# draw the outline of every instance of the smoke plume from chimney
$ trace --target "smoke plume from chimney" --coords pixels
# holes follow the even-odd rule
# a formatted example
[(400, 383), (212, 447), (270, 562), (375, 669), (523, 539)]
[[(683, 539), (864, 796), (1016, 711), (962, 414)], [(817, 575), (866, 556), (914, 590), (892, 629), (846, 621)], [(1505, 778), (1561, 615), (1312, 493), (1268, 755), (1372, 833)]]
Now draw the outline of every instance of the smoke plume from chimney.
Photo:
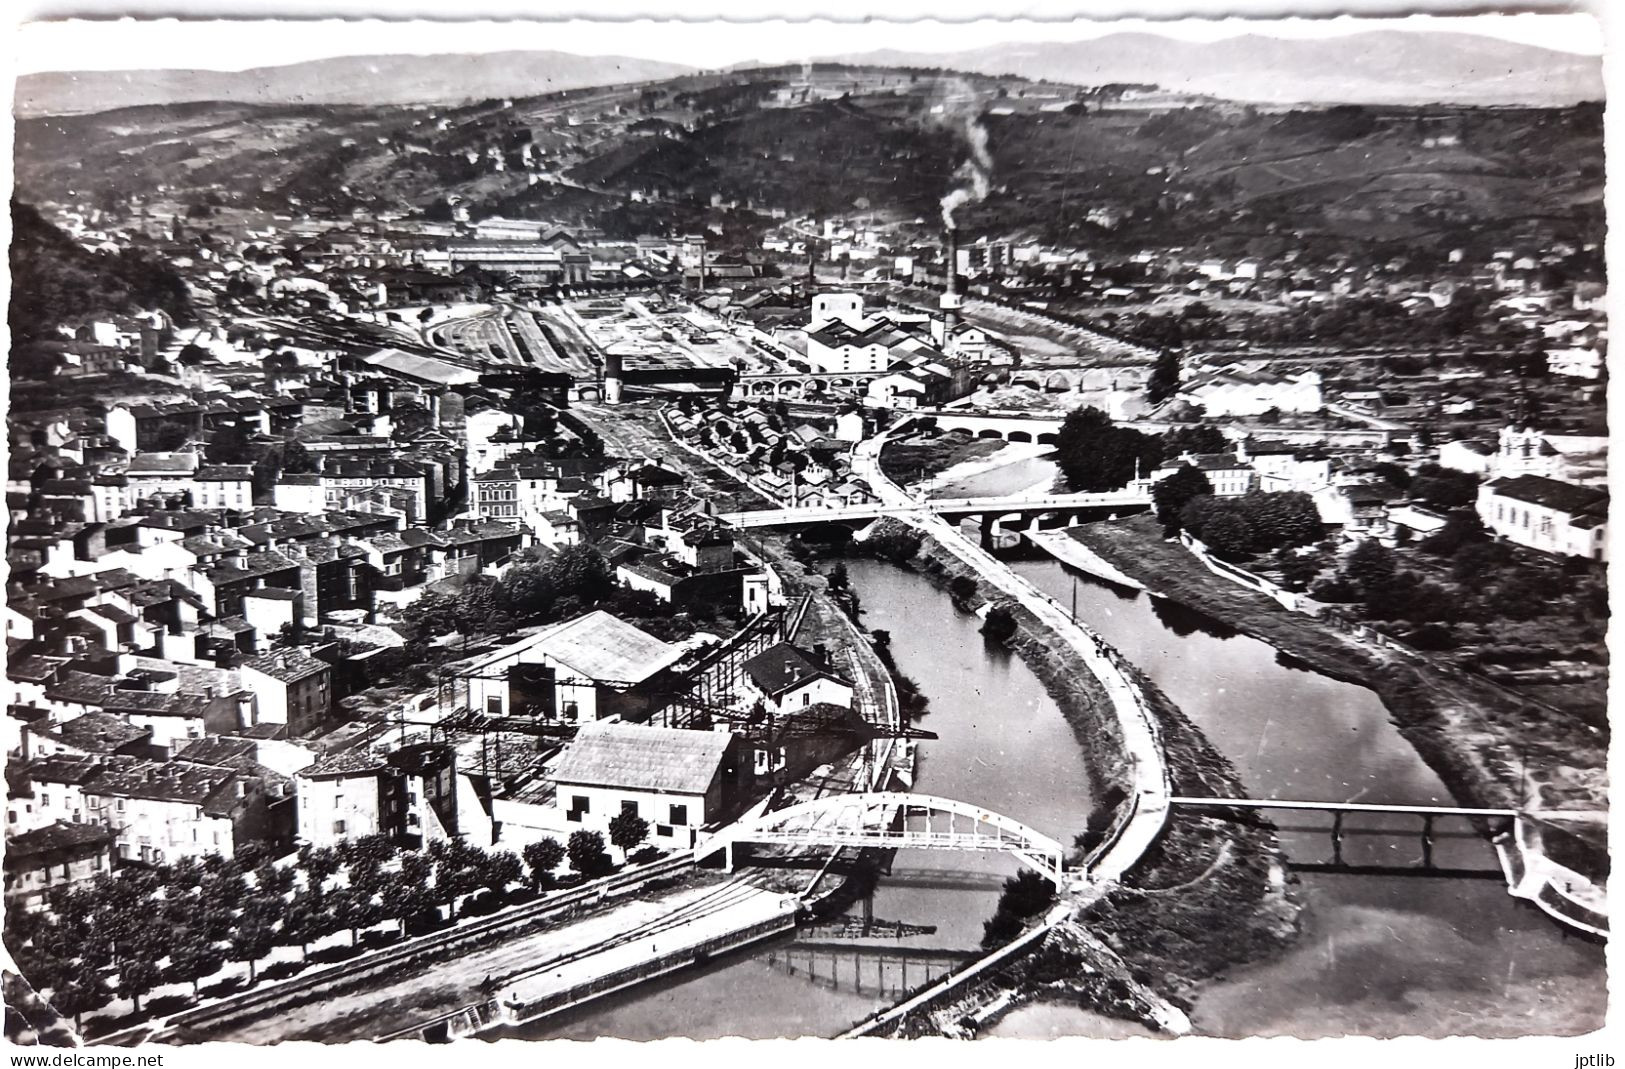
[(978, 116), (967, 116), (964, 128), (971, 155), (955, 172), (955, 176), (963, 183), (942, 198), (941, 209), (944, 226), (950, 230), (955, 227), (954, 213), (960, 206), (985, 200), (991, 189), (992, 160), (988, 145), (988, 133)]

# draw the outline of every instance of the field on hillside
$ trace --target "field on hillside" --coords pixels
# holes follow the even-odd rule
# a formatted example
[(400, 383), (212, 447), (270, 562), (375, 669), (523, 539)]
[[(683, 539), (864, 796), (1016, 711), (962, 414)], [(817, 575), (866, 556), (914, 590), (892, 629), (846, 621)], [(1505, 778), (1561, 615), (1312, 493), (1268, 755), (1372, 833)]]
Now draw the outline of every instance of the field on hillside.
[(872, 211), (928, 220), (969, 154), (968, 123), (984, 124), (993, 160), (991, 194), (958, 215), (966, 235), (1024, 233), (1051, 241), (1106, 249), (1189, 244), (1213, 251), (1270, 255), (1316, 243), (1459, 244), (1492, 231), (1498, 241), (1597, 240), (1602, 220), (1601, 108), (1342, 107), (1267, 113), (1222, 102), (1136, 111), (1066, 101), (1065, 88), (1001, 79), (879, 70), (746, 72), (449, 107), (255, 107), (228, 103), (151, 107), (18, 122), (16, 148), (18, 187), (25, 200), (149, 196), (157, 189), (183, 205), (222, 195), (239, 209), (411, 210), (455, 193), (485, 211), (587, 222), (602, 217), (615, 234), (721, 225), (733, 243), (751, 244), (766, 219), (712, 201), (816, 215)]

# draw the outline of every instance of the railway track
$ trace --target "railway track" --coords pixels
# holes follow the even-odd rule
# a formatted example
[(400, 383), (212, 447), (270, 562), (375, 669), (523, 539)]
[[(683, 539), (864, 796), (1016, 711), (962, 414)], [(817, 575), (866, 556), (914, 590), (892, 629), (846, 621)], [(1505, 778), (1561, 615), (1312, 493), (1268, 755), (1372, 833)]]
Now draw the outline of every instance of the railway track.
[(453, 929), (414, 938), (355, 959), (309, 971), (289, 980), (244, 992), (201, 1007), (181, 1011), (157, 1022), (149, 1022), (93, 1041), (98, 1045), (130, 1046), (180, 1037), (184, 1032), (208, 1032), (239, 1018), (260, 1016), (325, 996), (385, 973), (409, 967), (482, 942), (509, 930), (526, 927), (578, 908), (620, 896), (656, 881), (686, 873), (695, 866), (692, 857), (684, 854), (635, 868)]

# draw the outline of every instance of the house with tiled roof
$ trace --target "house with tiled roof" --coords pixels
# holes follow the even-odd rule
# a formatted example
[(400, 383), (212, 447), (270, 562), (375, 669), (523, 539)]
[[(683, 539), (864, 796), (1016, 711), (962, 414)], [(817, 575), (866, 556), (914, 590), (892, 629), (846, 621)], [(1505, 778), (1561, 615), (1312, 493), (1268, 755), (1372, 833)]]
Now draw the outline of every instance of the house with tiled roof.
[(4, 898), (8, 905), (15, 902), (29, 908), (41, 908), (49, 892), (57, 888), (87, 883), (111, 872), (115, 834), (104, 825), (56, 822), (51, 824), (6, 837), (4, 860)]
[(193, 474), (192, 500), (195, 507), (205, 509), (223, 508), (246, 509), (253, 506), (253, 470), (251, 465), (204, 465)]
[(178, 761), (158, 762), (114, 757), (83, 787), (88, 820), (106, 825), (114, 832), (117, 857), (155, 864), (216, 854), (230, 856), (249, 841), (268, 842), (280, 850), (292, 841), (294, 817), (293, 787), (287, 778), (274, 773), (250, 774), (231, 768)]
[(835, 670), (821, 651), (808, 651), (787, 642), (780, 642), (747, 660), (741, 668), (751, 690), (764, 704), (783, 716), (819, 703), (851, 707), (855, 688), (850, 680)]
[(271, 651), (244, 662), (240, 668), (244, 685), (255, 697), (255, 722), (287, 724), (291, 735), (302, 735), (322, 725), (330, 716), (333, 705), (333, 682), (331, 665), (296, 647)]
[(1541, 552), (1580, 557), (1600, 561), (1608, 559), (1607, 532), (1609, 493), (1604, 489), (1566, 482), (1539, 475), (1526, 474), (1494, 479), (1480, 486), (1476, 508), (1486, 527), (1500, 537)]
[(663, 728), (622, 723), (598, 723), (584, 726), (548, 772), (555, 786), (556, 803), (566, 827), (607, 832), (609, 822), (622, 812), (632, 812), (650, 823), (650, 841), (658, 847), (691, 848), (701, 828), (732, 811), (748, 786), (749, 773), (738, 738), (731, 733)]
[(499, 716), (523, 713), (568, 722), (590, 722), (615, 715), (636, 720), (646, 715), (653, 702), (670, 682), (669, 671), (684, 655), (687, 648), (665, 642), (603, 610), (596, 610), (512, 642), (466, 665), (467, 705), (477, 713)]
[(457, 773), (455, 749), (442, 743), (419, 743), (390, 749), (380, 746), (358, 746), (325, 756), (296, 774), (299, 802), (299, 837), (302, 843), (322, 846), (377, 833), (412, 848), (461, 835), (482, 846), (490, 842), (489, 802), (468, 778)]
[(85, 798), (85, 788), (98, 774), (105, 759), (98, 756), (68, 754), (64, 753), (28, 760), (13, 758), (7, 762), (7, 818), (6, 829), (8, 834), (46, 826), (57, 821), (81, 823), (91, 820)]
[(58, 723), (48, 718), (29, 724), (22, 732), (22, 755), (28, 759), (56, 755), (102, 757), (114, 755), (155, 757), (152, 741), (153, 731), (150, 726), (137, 726), (120, 714), (103, 711), (95, 711)]
[(1234, 453), (1195, 454), (1185, 453), (1179, 457), (1166, 461), (1150, 475), (1153, 479), (1159, 481), (1170, 476), (1183, 467), (1191, 467), (1202, 472), (1212, 486), (1214, 497), (1241, 496), (1258, 487), (1258, 477), (1256, 471), (1246, 459)]

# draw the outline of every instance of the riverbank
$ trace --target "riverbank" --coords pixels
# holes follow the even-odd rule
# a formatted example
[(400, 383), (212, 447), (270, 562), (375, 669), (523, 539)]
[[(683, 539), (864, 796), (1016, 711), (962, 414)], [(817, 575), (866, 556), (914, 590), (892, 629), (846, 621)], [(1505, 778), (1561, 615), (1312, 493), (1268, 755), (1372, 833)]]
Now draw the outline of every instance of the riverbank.
[(1531, 800), (1550, 808), (1602, 809), (1606, 807), (1606, 764), (1595, 743), (1555, 729), (1542, 714), (1484, 681), (1414, 659), (1391, 649), (1367, 644), (1304, 615), (1289, 612), (1270, 599), (1223, 580), (1205, 569), (1181, 545), (1164, 541), (1155, 520), (1144, 516), (1078, 526), (1069, 535), (1114, 567), (1170, 599), (1200, 611), (1269, 645), (1327, 676), (1369, 688), (1380, 698), (1399, 730), (1463, 805), (1511, 809)]
[[(1128, 967), (1130, 981), (1161, 993), (1188, 1010), (1198, 983), (1237, 964), (1262, 957), (1293, 938), (1297, 910), (1288, 897), (1274, 829), (1266, 823), (1246, 825), (1176, 811), (1158, 843), (1085, 918), (1085, 923)], [(976, 584), (976, 595), (962, 600), (963, 612), (982, 606), (1008, 611), (1016, 629), (1005, 643), (1037, 676), (1071, 727), (1095, 785), (1099, 807), (1077, 830), (1081, 855), (1134, 788), (1134, 770), (1124, 759), (1121, 733), (1107, 695), (1080, 653), (1029, 610), (1000, 591), (930, 536), (890, 519), (879, 521), (868, 542), (891, 551), (876, 554), (921, 575), (945, 591), (963, 577)], [(1159, 723), (1176, 793), (1244, 795), (1232, 766), (1154, 684), (1129, 667)], [(1025, 966), (1009, 969), (1013, 1005), (1040, 991), (1051, 1000), (1061, 993), (1048, 970)], [(1105, 1013), (1132, 1014), (1145, 1000), (1114, 997), (1092, 1005)], [(1079, 1001), (1125, 988), (1109, 984), (1078, 986)], [(901, 532), (920, 537), (917, 546), (904, 557), (897, 552), (914, 543)]]

